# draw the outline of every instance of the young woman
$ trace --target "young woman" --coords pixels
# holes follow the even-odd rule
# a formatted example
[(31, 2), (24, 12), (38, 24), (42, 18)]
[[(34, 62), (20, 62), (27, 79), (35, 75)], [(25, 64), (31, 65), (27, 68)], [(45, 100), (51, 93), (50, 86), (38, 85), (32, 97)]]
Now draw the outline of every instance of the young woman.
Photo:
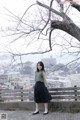
[(37, 70), (35, 74), (35, 83), (36, 81), (34, 88), (34, 100), (36, 104), (36, 109), (34, 113), (33, 114), (33, 115), (38, 114), (39, 114), (39, 108), (38, 104), (40, 103), (44, 103), (44, 106), (45, 110), (43, 114), (44, 115), (48, 114), (48, 101), (49, 103), (52, 98), (49, 92), (48, 91), (48, 90), (45, 84), (46, 84), (46, 82), (45, 73), (44, 66), (43, 61), (42, 63), (41, 61), (37, 63)]

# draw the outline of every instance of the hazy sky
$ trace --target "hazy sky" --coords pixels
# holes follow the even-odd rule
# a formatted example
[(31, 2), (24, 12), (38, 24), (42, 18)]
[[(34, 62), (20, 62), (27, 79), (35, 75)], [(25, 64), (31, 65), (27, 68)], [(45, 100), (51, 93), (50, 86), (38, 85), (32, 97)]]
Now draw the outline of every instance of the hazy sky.
[[(16, 15), (21, 16), (28, 6), (29, 7), (32, 3), (36, 3), (36, 0), (0, 0), (0, 26), (4, 27), (5, 26), (9, 26), (7, 25), (11, 26), (9, 25), (13, 23), (12, 22), (9, 17), (8, 15), (10, 14), (4, 9), (4, 7), (8, 9), (10, 11)], [(22, 40), (18, 42), (18, 41), (13, 44), (10, 44), (9, 46), (8, 42), (11, 41), (6, 38), (2, 37), (0, 39), (0, 52), (6, 52), (11, 50), (15, 52), (17, 51), (26, 52), (26, 46), (24, 41), (26, 41), (22, 39)], [(56, 55), (57, 57), (59, 52), (60, 54), (61, 48), (59, 47), (54, 47), (52, 52), (49, 53), (44, 55), (38, 55), (38, 60), (40, 56), (40, 58), (42, 58), (47, 57), (51, 55), (55, 57)], [(79, 14), (76, 10), (76, 13), (73, 9), (70, 14), (74, 22), (75, 20), (76, 24), (79, 24), (80, 18), (80, 12)], [(35, 57), (28, 56), (27, 59), (34, 59), (35, 62)], [(31, 48), (30, 47), (28, 50), (29, 52), (32, 48), (32, 45)], [(60, 40), (62, 38), (56, 38)], [(38, 0), (41, 1), (46, 1), (44, 0)], [(49, 0), (46, 0), (47, 3)], [(1, 32), (0, 35), (1, 36), (2, 36)], [(34, 48), (36, 47), (34, 44)], [(47, 46), (47, 42), (46, 45), (44, 46)], [(75, 14), (75, 18), (74, 16)]]
[[(11, 23), (11, 25), (16, 23), (13, 22), (13, 24), (11, 20), (14, 20), (9, 16), (10, 14), (10, 12), (9, 14), (7, 10), (4, 9), (6, 8), (14, 14), (20, 16), (21, 16), (26, 9), (28, 7), (33, 3), (31, 2), (35, 3), (35, 0), (29, 1), (31, 0), (0, 0), (0, 26), (4, 27), (9, 25), (9, 27)], [(12, 45), (9, 45), (7, 44), (8, 42), (7, 36), (5, 39), (3, 36), (0, 40), (0, 52), (3, 51), (5, 51), (9, 49), (9, 48), (13, 50), (14, 49), (16, 49), (17, 52), (17, 49), (15, 48), (20, 48), (22, 44), (23, 46), (24, 42), (22, 41), (20, 41)], [(2, 36), (2, 34), (0, 35)]]
[[(27, 0), (16, 0), (18, 1), (14, 0), (0, 0), (0, 26), (5, 27), (3, 26), (8, 26), (9, 24), (9, 26), (13, 24), (15, 24), (12, 20), (11, 22), (12, 18), (8, 15), (11, 15), (7, 12), (8, 11), (4, 9), (4, 7), (6, 8), (14, 14), (19, 16), (23, 16), (22, 15), (28, 6), (29, 7), (32, 3), (36, 3), (36, 0), (31, 0), (33, 1)], [(9, 51), (11, 50), (15, 52), (17, 51), (21, 51), (22, 53), (25, 52), (26, 52), (26, 46), (25, 42), (24, 41), (26, 40), (21, 39), (23, 40), (16, 41), (16, 42), (12, 44), (7, 44), (11, 41), (6, 37), (7, 38), (2, 37), (0, 40), (0, 52), (5, 52), (9, 50)], [(28, 47), (27, 51), (31, 52), (30, 51), (33, 47), (33, 51), (35, 51), (34, 47), (35, 48), (37, 48), (37, 44), (40, 44), (38, 43), (35, 44), (29, 48)], [(45, 47), (49, 46), (48, 45), (47, 41), (46, 43), (46, 46)], [(56, 51), (55, 52), (59, 49), (58, 48), (54, 50)], [(42, 1), (46, 1), (44, 0), (39, 0)], [(44, 45), (43, 46), (44, 48)]]

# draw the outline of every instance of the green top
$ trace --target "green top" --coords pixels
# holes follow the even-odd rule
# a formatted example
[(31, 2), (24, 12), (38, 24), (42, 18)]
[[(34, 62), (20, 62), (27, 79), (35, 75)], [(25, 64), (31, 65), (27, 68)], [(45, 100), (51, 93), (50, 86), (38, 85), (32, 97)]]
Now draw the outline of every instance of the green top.
[(40, 72), (36, 72), (35, 75), (35, 81), (38, 82), (39, 81), (44, 82), (43, 77), (43, 72), (45, 71), (38, 71)]

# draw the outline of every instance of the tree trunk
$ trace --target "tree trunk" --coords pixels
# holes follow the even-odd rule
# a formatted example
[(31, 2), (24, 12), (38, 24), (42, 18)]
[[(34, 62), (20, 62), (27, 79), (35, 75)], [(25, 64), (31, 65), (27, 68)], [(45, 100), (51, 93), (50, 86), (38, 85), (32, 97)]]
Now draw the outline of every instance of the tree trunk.
[(57, 20), (51, 22), (51, 28), (55, 29), (59, 29), (65, 31), (66, 32), (75, 38), (79, 41), (80, 41), (80, 28), (78, 27), (73, 23), (68, 23), (64, 21), (55, 21)]
[(75, 3), (74, 2), (71, 6), (78, 10), (79, 12), (80, 10), (80, 5), (79, 5)]

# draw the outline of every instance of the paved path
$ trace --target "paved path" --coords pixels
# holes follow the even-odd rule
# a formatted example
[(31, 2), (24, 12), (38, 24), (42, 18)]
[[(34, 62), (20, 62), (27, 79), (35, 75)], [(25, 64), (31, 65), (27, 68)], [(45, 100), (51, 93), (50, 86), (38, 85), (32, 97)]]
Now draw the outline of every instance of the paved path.
[(32, 115), (33, 111), (25, 111), (27, 110), (23, 111), (9, 111), (5, 110), (7, 111), (0, 110), (0, 116), (3, 112), (5, 114), (6, 113), (8, 117), (7, 118), (9, 119), (0, 119), (1, 120), (80, 120), (80, 113), (69, 113), (55, 112), (51, 112), (47, 115), (43, 115), (43, 112), (39, 112), (41, 113), (37, 115)]

